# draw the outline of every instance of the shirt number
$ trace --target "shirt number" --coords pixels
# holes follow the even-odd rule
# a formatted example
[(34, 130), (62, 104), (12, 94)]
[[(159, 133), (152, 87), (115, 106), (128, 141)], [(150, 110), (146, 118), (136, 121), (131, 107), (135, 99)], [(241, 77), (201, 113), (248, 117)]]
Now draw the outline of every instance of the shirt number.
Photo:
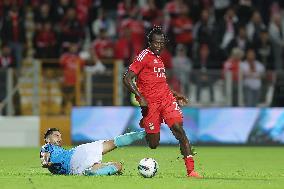
[(175, 110), (181, 111), (180, 110), (180, 108), (177, 102), (173, 102), (173, 103), (175, 106)]

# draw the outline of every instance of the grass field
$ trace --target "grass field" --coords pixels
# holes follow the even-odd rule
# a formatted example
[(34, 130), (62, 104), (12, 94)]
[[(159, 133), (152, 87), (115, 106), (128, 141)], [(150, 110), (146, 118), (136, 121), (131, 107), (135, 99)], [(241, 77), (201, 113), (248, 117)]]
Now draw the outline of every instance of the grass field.
[[(273, 189), (284, 188), (284, 147), (197, 147), (198, 154), (195, 159), (197, 170), (206, 177), (203, 179), (191, 179), (185, 177), (185, 171), (182, 158), (178, 156), (179, 152), (177, 147), (160, 147), (154, 150), (144, 147), (126, 147), (115, 150), (104, 157), (104, 161), (120, 161), (124, 163), (124, 174), (119, 176), (90, 177), (78, 176), (58, 176), (52, 175), (40, 167), (39, 156), (39, 149), (33, 148), (0, 148), (0, 189), (27, 188), (33, 189), (52, 188), (83, 188), (122, 189), (129, 188), (138, 189), (142, 188), (149, 189), (183, 189), (214, 188), (222, 189), (243, 188), (247, 189), (251, 188), (264, 189), (269, 188)], [(143, 157), (153, 157), (158, 161), (160, 168), (157, 175), (154, 178), (148, 179), (143, 178), (137, 174), (137, 164)]]

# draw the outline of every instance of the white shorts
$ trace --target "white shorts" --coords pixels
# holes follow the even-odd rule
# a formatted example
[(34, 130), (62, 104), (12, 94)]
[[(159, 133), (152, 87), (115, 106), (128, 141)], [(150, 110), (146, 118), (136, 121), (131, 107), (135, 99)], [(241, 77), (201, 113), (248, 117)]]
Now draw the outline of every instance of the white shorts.
[(95, 164), (96, 163), (101, 163), (102, 159), (103, 148), (103, 144), (104, 140), (100, 140), (98, 141), (97, 141), (80, 145), (76, 147), (73, 156), (71, 157), (70, 166), (70, 174), (75, 175), (82, 175), (85, 169), (89, 168)]

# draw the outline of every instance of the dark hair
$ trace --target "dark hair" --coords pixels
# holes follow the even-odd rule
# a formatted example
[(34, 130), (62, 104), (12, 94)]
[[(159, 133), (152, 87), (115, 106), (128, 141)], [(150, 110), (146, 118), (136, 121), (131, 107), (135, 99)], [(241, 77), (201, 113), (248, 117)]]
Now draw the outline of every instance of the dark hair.
[(53, 133), (55, 131), (59, 131), (59, 129), (55, 128), (49, 128), (44, 135), (44, 139), (48, 139), (46, 138)]
[(154, 26), (148, 34), (147, 36), (148, 42), (152, 42), (153, 38), (153, 36), (154, 34), (159, 35), (163, 35), (165, 39), (166, 42), (168, 42), (167, 36), (163, 33), (163, 30), (161, 26)]

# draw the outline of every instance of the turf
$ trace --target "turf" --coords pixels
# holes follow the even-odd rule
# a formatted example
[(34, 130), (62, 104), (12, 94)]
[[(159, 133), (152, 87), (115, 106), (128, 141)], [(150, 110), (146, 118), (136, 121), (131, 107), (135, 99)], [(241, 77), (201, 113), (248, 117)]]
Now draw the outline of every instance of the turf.
[[(284, 147), (197, 147), (198, 154), (195, 159), (196, 163), (196, 169), (204, 175), (205, 179), (191, 179), (185, 177), (185, 171), (182, 158), (178, 156), (179, 152), (177, 147), (160, 147), (156, 150), (152, 150), (145, 147), (126, 147), (115, 150), (104, 157), (104, 161), (120, 161), (124, 163), (124, 174), (119, 176), (88, 177), (84, 176), (60, 176), (52, 175), (40, 167), (39, 156), (39, 149), (33, 148), (0, 148), (0, 189), (27, 188), (31, 189), (54, 188), (87, 188), (118, 189), (133, 188), (137, 189), (141, 188), (150, 189), (196, 189), (201, 188), (232, 189), (236, 188), (279, 189), (284, 187)], [(154, 157), (158, 162), (160, 167), (158, 173), (154, 178), (146, 179), (138, 175), (137, 170), (137, 164), (143, 157)]]

